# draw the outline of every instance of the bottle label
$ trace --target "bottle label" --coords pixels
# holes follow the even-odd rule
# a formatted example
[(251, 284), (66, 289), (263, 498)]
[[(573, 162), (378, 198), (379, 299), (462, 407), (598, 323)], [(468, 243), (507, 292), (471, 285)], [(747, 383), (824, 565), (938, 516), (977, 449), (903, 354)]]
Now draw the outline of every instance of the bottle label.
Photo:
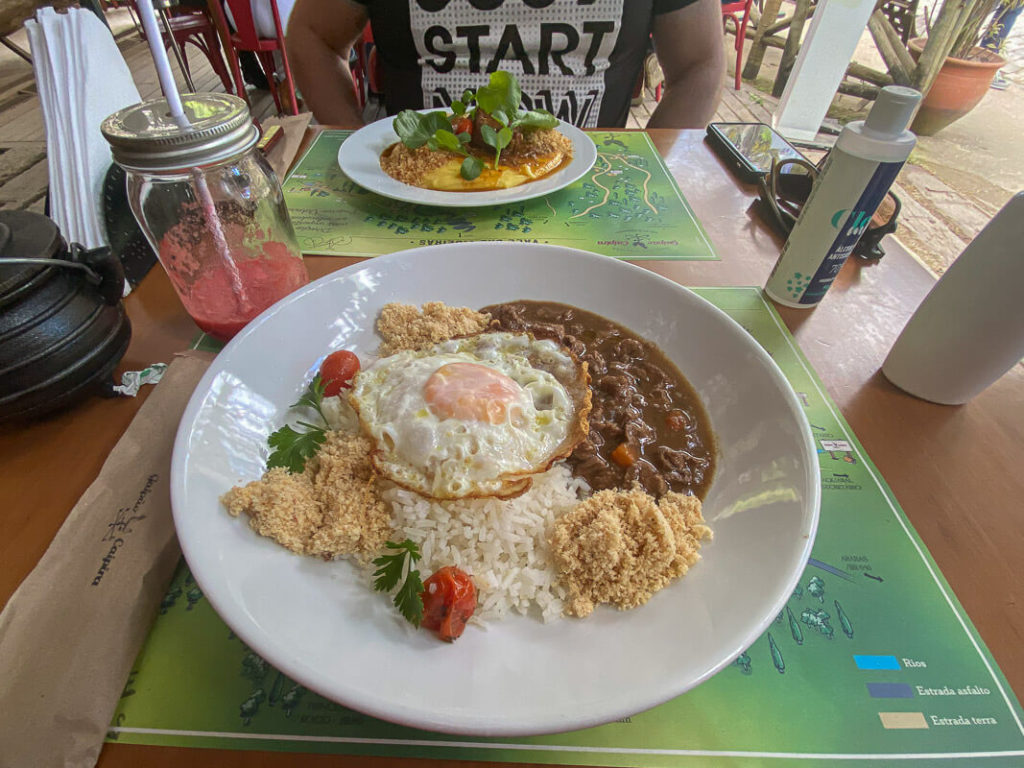
[(847, 259), (869, 226), (873, 215), (882, 202), (905, 162), (878, 163), (860, 198), (851, 210), (839, 209), (832, 213), (830, 223), (838, 233), (799, 299), (799, 304), (816, 304), (822, 299)]

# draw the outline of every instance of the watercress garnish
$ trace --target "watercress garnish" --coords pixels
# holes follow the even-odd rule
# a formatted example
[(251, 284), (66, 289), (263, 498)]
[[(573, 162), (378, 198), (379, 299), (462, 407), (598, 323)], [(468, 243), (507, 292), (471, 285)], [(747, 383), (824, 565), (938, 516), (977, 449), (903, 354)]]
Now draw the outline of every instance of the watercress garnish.
[[(486, 124), (480, 126), (480, 134), (484, 142), (496, 152), (492, 168), (498, 168), (502, 150), (510, 144), (515, 130), (527, 131), (555, 128), (560, 122), (554, 115), (542, 109), (524, 110), (520, 108), (522, 93), (517, 80), (511, 73), (499, 70), (490, 74), (488, 83), (475, 91), (467, 90), (457, 99), (452, 102), (453, 115), (474, 118), (478, 108), (499, 124), (498, 130)], [(432, 151), (440, 149), (465, 156), (459, 174), (466, 180), (475, 179), (482, 172), (483, 162), (466, 148), (471, 139), (469, 132), (454, 133), (450, 119), (444, 112), (422, 113), (405, 109), (395, 118), (394, 129), (403, 143), (412, 150), (427, 145)]]
[(414, 149), (424, 145), (439, 131), (451, 132), (451, 126), (447, 116), (444, 112), (437, 112), (421, 113), (411, 110), (402, 110), (396, 117), (394, 121), (394, 129), (405, 146)]

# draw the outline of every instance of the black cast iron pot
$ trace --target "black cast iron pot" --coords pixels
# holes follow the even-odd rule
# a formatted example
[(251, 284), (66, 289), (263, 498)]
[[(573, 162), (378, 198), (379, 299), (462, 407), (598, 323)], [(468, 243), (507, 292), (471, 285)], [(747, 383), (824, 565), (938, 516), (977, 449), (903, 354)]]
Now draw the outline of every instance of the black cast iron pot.
[(125, 275), (119, 260), (106, 248), (85, 250), (75, 244), (69, 248), (55, 223), (43, 215), (25, 211), (0, 211), (0, 422), (29, 419), (63, 408), (91, 395), (113, 396), (113, 372), (128, 346), (132, 329), (121, 302)]

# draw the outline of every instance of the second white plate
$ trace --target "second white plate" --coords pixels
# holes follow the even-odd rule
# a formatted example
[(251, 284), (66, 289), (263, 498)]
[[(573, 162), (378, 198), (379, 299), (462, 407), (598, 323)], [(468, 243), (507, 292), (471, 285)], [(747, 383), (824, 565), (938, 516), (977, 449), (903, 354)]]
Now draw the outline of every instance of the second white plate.
[(586, 174), (596, 161), (597, 153), (595, 144), (588, 135), (571, 124), (560, 122), (558, 129), (573, 142), (573, 159), (566, 167), (537, 181), (502, 190), (474, 192), (446, 192), (422, 189), (396, 180), (382, 170), (379, 162), (380, 154), (389, 146), (399, 140), (393, 128), (394, 117), (388, 117), (363, 127), (343, 142), (338, 152), (338, 162), (341, 169), (351, 180), (372, 192), (393, 199), (416, 204), (449, 207), (479, 207), (517, 202), (543, 196), (566, 187)]

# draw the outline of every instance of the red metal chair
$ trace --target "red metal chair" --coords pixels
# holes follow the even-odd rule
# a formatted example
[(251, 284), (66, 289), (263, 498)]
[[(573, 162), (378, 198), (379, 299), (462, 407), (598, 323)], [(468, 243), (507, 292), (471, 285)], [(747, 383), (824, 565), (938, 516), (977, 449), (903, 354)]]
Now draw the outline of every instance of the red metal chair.
[[(231, 92), (231, 79), (226, 68), (217, 32), (214, 26), (213, 20), (207, 10), (190, 6), (164, 6), (168, 17), (168, 22), (175, 46), (180, 54), (182, 66), (189, 80), (192, 78), (187, 56), (186, 44), (190, 43), (201, 51), (207, 58), (212, 68), (220, 79), (226, 92)], [(145, 33), (140, 23), (136, 20), (137, 9), (133, 0), (107, 0), (106, 5), (110, 7), (127, 7), (140, 36), (145, 40)], [(168, 37), (167, 31), (163, 24), (158, 23), (165, 46), (170, 48), (172, 44)]]
[(354, 47), (355, 60), (351, 67), (356, 92), (357, 102), (360, 108), (364, 108), (370, 95), (382, 93), (380, 83), (380, 66), (370, 24), (366, 24), (361, 37)]
[(722, 2), (721, 7), (723, 18), (723, 30), (728, 31), (728, 20), (732, 20), (736, 34), (735, 48), (737, 52), (734, 83), (736, 91), (741, 89), (741, 75), (743, 48), (746, 29), (749, 19), (751, 7), (753, 0), (737, 0), (733, 2)]
[[(286, 50), (284, 31), (281, 22), (276, 0), (266, 0), (271, 4), (276, 35), (272, 38), (262, 38), (257, 33), (249, 0), (224, 0), (230, 9), (236, 31), (232, 33), (219, 0), (209, 0), (210, 10), (225, 41), (225, 47), (235, 84), (235, 90), (241, 98), (248, 100), (237, 51), (249, 51), (254, 52), (266, 76), (271, 93), (279, 114), (287, 111), (291, 114), (298, 114), (294, 83)], [(283, 103), (276, 79), (275, 51), (280, 52), (283, 66), (286, 105)]]

